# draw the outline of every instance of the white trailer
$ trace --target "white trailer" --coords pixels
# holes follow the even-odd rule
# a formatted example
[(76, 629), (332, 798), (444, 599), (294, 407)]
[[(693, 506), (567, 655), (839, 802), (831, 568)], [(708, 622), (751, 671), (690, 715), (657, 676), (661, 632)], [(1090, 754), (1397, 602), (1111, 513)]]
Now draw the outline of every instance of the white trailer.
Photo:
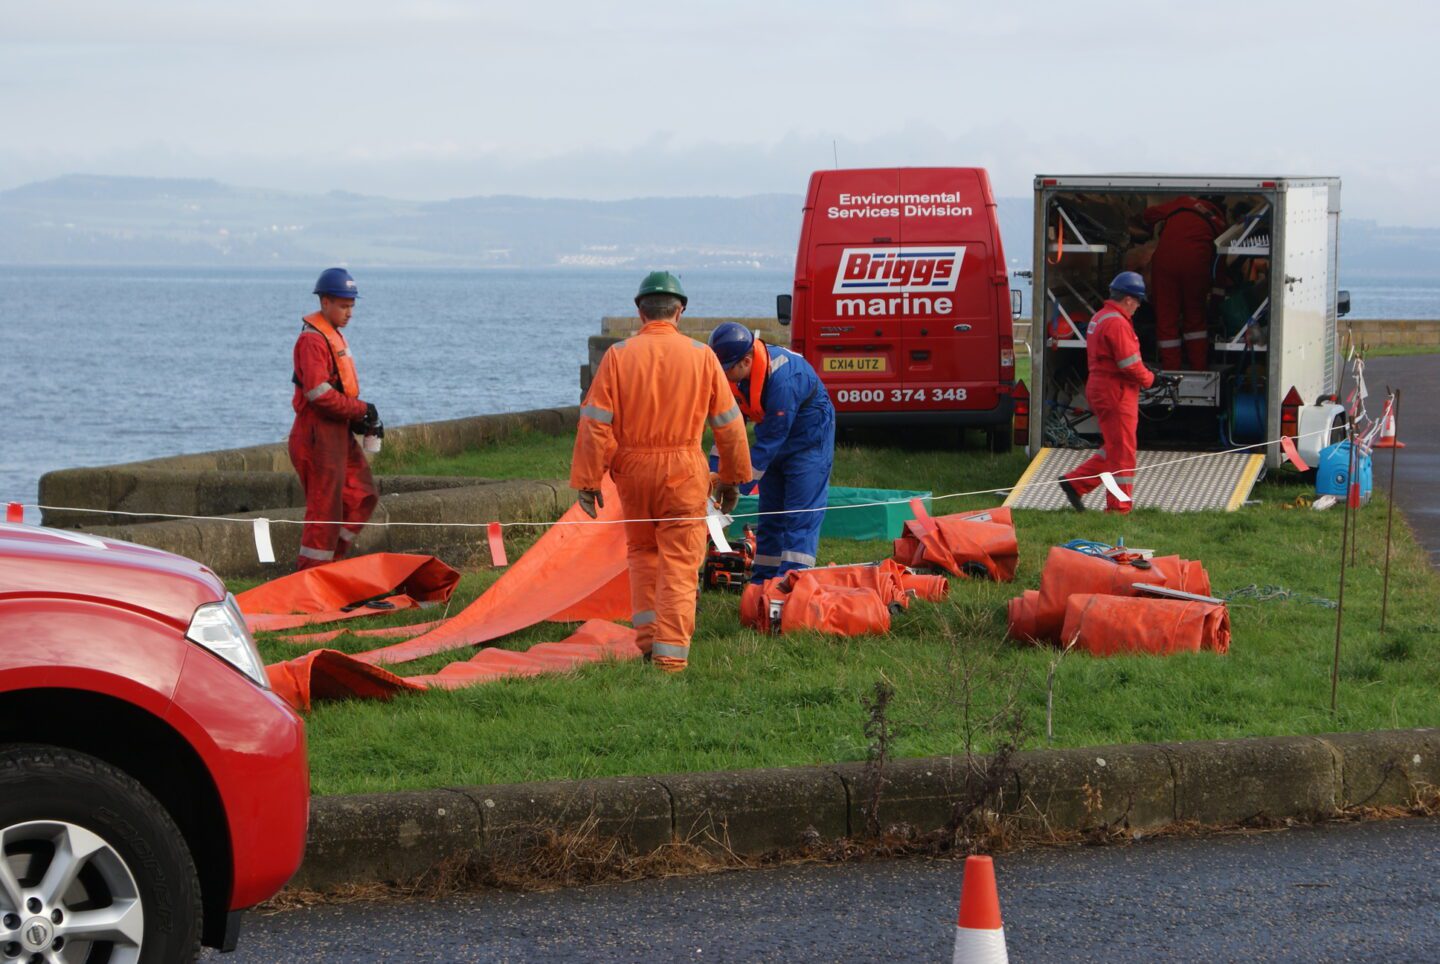
[[(1215, 239), (1212, 296), (1207, 307), (1209, 357), (1205, 367), (1183, 370), (1178, 393), (1143, 395), (1138, 462), (1177, 462), (1188, 453), (1231, 449), (1300, 435), (1302, 455), (1313, 456), (1343, 432), (1343, 413), (1334, 400), (1341, 360), (1337, 358), (1337, 319), (1348, 310), (1348, 293), (1337, 290), (1340, 180), (1332, 177), (1116, 174), (1112, 175), (1039, 175), (1034, 181), (1035, 240), (1031, 337), (1032, 377), (1027, 451), (1037, 458), (1008, 505), (1061, 508), (1065, 503), (1056, 485), (1033, 485), (1078, 464), (1100, 436), (1083, 397), (1086, 322), (1105, 298), (1109, 280), (1122, 269), (1146, 271), (1156, 241), (1146, 224), (1146, 210), (1180, 197), (1206, 197), (1224, 213), (1225, 230)], [(1281, 448), (1273, 444), (1228, 458), (1228, 469), (1197, 491), (1195, 468), (1218, 461), (1193, 459), (1186, 468), (1154, 475), (1137, 489), (1137, 504), (1180, 508), (1237, 507), (1264, 468), (1281, 465)], [(1135, 318), (1145, 360), (1158, 363), (1153, 311), (1147, 305)], [(1157, 485), (1161, 474), (1174, 477), (1170, 486)]]

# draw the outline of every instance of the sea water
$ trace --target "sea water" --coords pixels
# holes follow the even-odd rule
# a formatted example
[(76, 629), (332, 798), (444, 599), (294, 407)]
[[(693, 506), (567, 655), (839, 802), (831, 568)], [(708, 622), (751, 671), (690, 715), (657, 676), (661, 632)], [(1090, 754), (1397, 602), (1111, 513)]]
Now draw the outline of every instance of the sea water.
[[(303, 315), (315, 309), (314, 271), (275, 269), (0, 267), (0, 397), (5, 415), (0, 449), (0, 501), (35, 501), (39, 477), (46, 471), (283, 441), (291, 422), (291, 352)], [(587, 361), (587, 337), (598, 333), (601, 316), (633, 314), (632, 295), (644, 270), (578, 269), (490, 270), (356, 269), (361, 298), (346, 333), (358, 362), (363, 398), (375, 403), (387, 425), (578, 403), (578, 368)], [(788, 271), (685, 271), (691, 314), (702, 316), (774, 316), (775, 295), (791, 290)], [(1351, 284), (1354, 318), (1440, 318), (1440, 281), (1382, 280)]]

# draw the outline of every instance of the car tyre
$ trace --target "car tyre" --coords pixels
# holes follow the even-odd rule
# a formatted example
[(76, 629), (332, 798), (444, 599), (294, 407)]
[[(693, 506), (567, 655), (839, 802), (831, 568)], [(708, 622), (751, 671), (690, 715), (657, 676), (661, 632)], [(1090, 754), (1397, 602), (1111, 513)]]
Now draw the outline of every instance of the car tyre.
[[(193, 961), (198, 956), (202, 917), (201, 892), (194, 862), (181, 832), (162, 805), (134, 778), (99, 759), (66, 749), (38, 745), (0, 746), (0, 891), (0, 954), (30, 960), (42, 940), (53, 954), (56, 937), (69, 960), (95, 959), (143, 964)], [(90, 952), (77, 955), (87, 943)]]
[(1005, 425), (992, 427), (987, 430), (989, 449), (993, 454), (1008, 454), (1014, 447), (1014, 441), (1012, 427), (1007, 422)]

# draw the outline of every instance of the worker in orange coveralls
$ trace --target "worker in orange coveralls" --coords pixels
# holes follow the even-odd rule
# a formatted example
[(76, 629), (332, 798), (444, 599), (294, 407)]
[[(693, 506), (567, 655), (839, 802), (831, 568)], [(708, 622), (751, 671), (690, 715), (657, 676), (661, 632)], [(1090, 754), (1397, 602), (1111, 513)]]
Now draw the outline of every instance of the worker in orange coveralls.
[[(1084, 393), (1101, 429), (1102, 447), (1092, 457), (1061, 477), (1059, 485), (1075, 511), (1084, 511), (1083, 496), (1102, 484), (1097, 474), (1110, 471), (1119, 487), (1128, 497), (1133, 491), (1135, 467), (1139, 392), (1154, 383), (1155, 377), (1142, 361), (1139, 343), (1130, 320), (1146, 296), (1143, 279), (1133, 271), (1119, 273), (1110, 284), (1110, 297), (1090, 321), (1085, 335), (1089, 373)], [(1107, 512), (1128, 513), (1133, 504), (1119, 499), (1107, 489)]]
[(697, 574), (704, 557), (707, 534), (704, 518), (711, 489), (710, 469), (700, 446), (707, 419), (719, 451), (719, 481), (715, 490), (723, 511), (730, 511), (738, 500), (738, 485), (751, 479), (752, 471), (744, 423), (717, 358), (705, 345), (681, 334), (676, 326), (688, 300), (677, 277), (659, 270), (645, 277), (635, 299), (642, 327), (638, 335), (613, 345), (604, 355), (581, 410), (570, 479), (584, 511), (594, 517), (601, 502), (600, 482), (607, 469), (615, 480), (626, 519), (626, 530), (633, 617), (639, 645), (659, 668), (678, 673), (686, 668), (696, 615)]
[(1223, 198), (1211, 195), (1198, 198), (1185, 196), (1145, 209), (1142, 219), (1149, 226), (1164, 222), (1151, 263), (1152, 298), (1156, 320), (1157, 345), (1162, 368), (1174, 371), (1182, 370), (1182, 343), (1184, 363), (1191, 371), (1205, 371), (1208, 366), (1208, 338), (1205, 308), (1212, 292), (1212, 268), (1216, 253), (1214, 241), (1225, 228)]
[(375, 406), (360, 399), (356, 367), (342, 330), (350, 321), (358, 291), (352, 276), (343, 268), (329, 268), (320, 275), (313, 292), (320, 296), (320, 310), (305, 317), (293, 351), (294, 410), (296, 414), (289, 438), (289, 454), (305, 492), (306, 508), (296, 569), (304, 569), (344, 557), (378, 502), (378, 493), (367, 462), (352, 434), (378, 431), (381, 423)]

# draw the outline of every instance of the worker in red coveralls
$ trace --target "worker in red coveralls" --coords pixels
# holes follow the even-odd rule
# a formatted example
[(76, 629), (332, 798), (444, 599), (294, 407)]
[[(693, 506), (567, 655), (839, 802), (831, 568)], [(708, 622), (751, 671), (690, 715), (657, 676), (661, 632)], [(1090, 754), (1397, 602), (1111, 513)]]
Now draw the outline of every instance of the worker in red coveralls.
[(352, 276), (343, 268), (329, 268), (320, 275), (313, 292), (320, 297), (320, 310), (305, 317), (293, 351), (293, 405), (296, 415), (289, 439), (289, 454), (305, 492), (306, 509), (296, 569), (304, 569), (344, 557), (378, 502), (378, 493), (367, 462), (353, 435), (374, 433), (381, 423), (375, 406), (360, 399), (355, 363), (341, 330), (349, 323), (358, 291)]
[[(1110, 297), (1090, 321), (1085, 335), (1089, 373), (1084, 393), (1101, 430), (1102, 446), (1094, 455), (1060, 479), (1059, 485), (1075, 511), (1084, 511), (1082, 497), (1102, 484), (1098, 473), (1111, 472), (1119, 489), (1129, 496), (1133, 491), (1135, 467), (1139, 391), (1153, 384), (1155, 377), (1142, 361), (1139, 342), (1130, 320), (1147, 295), (1142, 277), (1134, 271), (1119, 273), (1110, 284)], [(1107, 512), (1128, 513), (1133, 503), (1120, 500), (1107, 489)]]
[(1203, 371), (1208, 368), (1208, 341), (1206, 307), (1212, 292), (1212, 272), (1216, 251), (1213, 243), (1226, 226), (1221, 196), (1207, 195), (1200, 198), (1185, 196), (1146, 209), (1142, 216), (1147, 227), (1164, 222), (1151, 263), (1152, 300), (1156, 321), (1157, 344), (1162, 368), (1174, 371), (1182, 370)]

